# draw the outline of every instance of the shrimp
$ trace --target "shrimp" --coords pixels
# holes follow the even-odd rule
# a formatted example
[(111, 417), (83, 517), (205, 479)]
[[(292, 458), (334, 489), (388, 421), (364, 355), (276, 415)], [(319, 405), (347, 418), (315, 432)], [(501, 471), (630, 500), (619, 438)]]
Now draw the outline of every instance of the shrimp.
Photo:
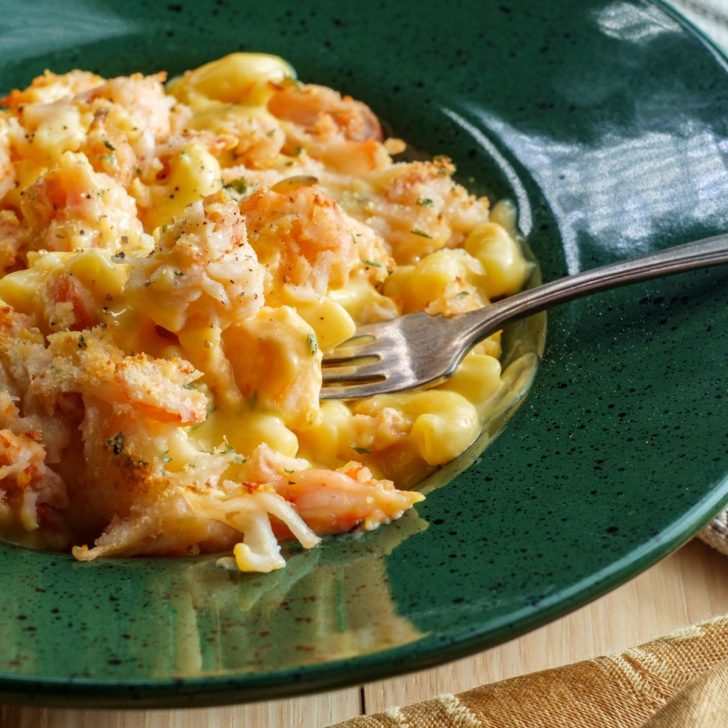
[(121, 185), (106, 174), (94, 171), (85, 155), (65, 152), (55, 166), (43, 175), (22, 194), (21, 211), (29, 229), (34, 246), (38, 249), (70, 251), (94, 247), (104, 248), (116, 253), (145, 253), (154, 245), (151, 237), (145, 234), (136, 213), (136, 203)]
[(317, 187), (315, 178), (294, 177), (277, 183), (271, 188), (260, 189), (242, 200), (240, 206), (245, 216), (250, 241), (260, 260), (267, 270), (266, 293), (271, 294), (287, 283), (309, 287), (322, 295), (329, 288), (338, 288), (345, 285), (352, 270), (361, 266), (362, 258), (370, 255), (378, 265), (376, 274), (386, 278), (386, 269), (390, 261), (383, 244), (371, 230), (350, 218), (335, 201)]
[(6, 196), (9, 191), (13, 189), (16, 183), (16, 173), (11, 159), (10, 130), (10, 124), (4, 119), (0, 119), (0, 200)]
[(9, 429), (0, 429), (0, 513), (8, 509), (25, 531), (32, 531), (39, 527), (43, 512), (42, 506), (57, 508), (63, 508), (68, 504), (65, 486), (60, 477), (45, 464), (46, 453), (41, 441), (40, 433), (33, 431), (18, 434)]
[(207, 415), (207, 399), (202, 392), (186, 388), (202, 374), (184, 360), (153, 359), (145, 354), (140, 354), (132, 357), (126, 356), (116, 367), (115, 380), (121, 391), (122, 399), (145, 416), (161, 422), (171, 422), (181, 425), (191, 425), (204, 421)]
[(46, 306), (45, 317), (51, 330), (62, 328), (78, 331), (91, 328), (99, 322), (98, 310), (86, 288), (72, 275), (64, 273), (57, 276), (50, 276), (45, 283), (50, 290), (50, 300)]
[(292, 503), (303, 520), (319, 535), (347, 532), (355, 528), (362, 530), (372, 530), (382, 524), (398, 518), (415, 503), (423, 500), (423, 495), (414, 491), (398, 491), (390, 480), (375, 480), (368, 468), (351, 461), (341, 469), (334, 471), (314, 468), (282, 477), (272, 483), (277, 493)]
[[(190, 122), (190, 127), (195, 129), (202, 125), (207, 132), (232, 141), (226, 149), (230, 152), (228, 162), (234, 165), (243, 165), (247, 168), (260, 169), (274, 164), (278, 159), (286, 139), (285, 134), (277, 120), (267, 114), (240, 113), (234, 106), (223, 112), (218, 110), (213, 114), (195, 116)], [(194, 134), (202, 134), (202, 131), (195, 131)]]
[(6, 106), (14, 110), (29, 104), (49, 104), (64, 98), (88, 91), (102, 84), (104, 79), (96, 74), (78, 70), (74, 70), (62, 75), (57, 75), (46, 70), (43, 75), (36, 77), (28, 88), (22, 90), (14, 89), (11, 93), (0, 99), (0, 105)]
[(245, 225), (237, 205), (222, 191), (189, 206), (184, 216), (162, 230), (158, 244), (152, 255), (132, 261), (126, 291), (134, 307), (149, 314), (157, 324), (172, 332), (178, 333), (188, 325), (201, 326), (218, 325), (222, 328), (251, 314), (263, 304), (263, 271), (252, 248), (247, 241)]
[(248, 318), (229, 327), (222, 334), (223, 347), (241, 393), (248, 399), (255, 397), (258, 406), (277, 411), (286, 424), (306, 429), (319, 419), (319, 396), (321, 385), (321, 355), (314, 331), (292, 307), (282, 306), (277, 308), (263, 307)]
[(367, 105), (348, 96), (343, 96), (334, 90), (318, 85), (300, 85), (292, 82), (280, 85), (268, 103), (268, 110), (275, 116), (303, 128), (307, 133), (329, 139), (338, 136), (355, 141), (382, 140), (381, 126), (376, 116)]
[(187, 425), (204, 421), (207, 415), (207, 399), (204, 393), (188, 387), (202, 375), (188, 363), (180, 359), (156, 359), (145, 354), (126, 355), (111, 342), (94, 333), (59, 332), (48, 337), (48, 348), (37, 342), (30, 347), (10, 340), (6, 344), (6, 352), (16, 359), (22, 351), (26, 352), (25, 365), (29, 379), (27, 390), (44, 403), (47, 410), (52, 411), (57, 408), (64, 394), (73, 393), (92, 397), (135, 413), (139, 418)]
[(295, 156), (303, 149), (314, 159), (319, 160), (330, 170), (360, 177), (391, 165), (391, 159), (383, 140), (381, 127), (377, 118), (368, 106), (327, 88), (314, 85), (297, 85), (293, 82), (281, 85), (269, 102), (269, 112), (285, 122), (286, 140), (284, 150)]
[(139, 127), (148, 128), (157, 140), (167, 137), (170, 132), (170, 111), (175, 103), (174, 99), (165, 93), (163, 83), (166, 78), (166, 73), (163, 72), (148, 76), (137, 73), (124, 77), (114, 78), (87, 91), (84, 95), (87, 100), (92, 101), (102, 99), (125, 108), (133, 116)]
[(15, 212), (8, 210), (0, 210), (0, 270), (4, 273), (12, 269), (18, 260), (22, 260), (24, 252), (26, 251), (29, 243), (29, 236), (27, 230), (22, 227)]
[(376, 480), (368, 468), (356, 462), (350, 462), (337, 470), (311, 468), (305, 460), (284, 457), (274, 452), (266, 445), (260, 445), (253, 453), (241, 472), (241, 476), (259, 482), (266, 482), (280, 495), (293, 505), (300, 516), (319, 535), (347, 532), (355, 528), (362, 530), (371, 530), (384, 523), (397, 518), (414, 504), (423, 500), (425, 496), (415, 491), (398, 491), (390, 480)]
[(463, 187), (455, 182), (450, 175), (456, 170), (448, 158), (440, 158), (432, 162), (397, 163), (372, 176), (371, 181), (378, 193), (376, 207), (379, 220), (372, 224), (390, 245), (394, 256), (398, 264), (414, 263), (420, 258), (445, 246), (452, 247), (462, 245), (469, 232), (477, 225), (488, 221), (488, 199), (472, 197)]
[(95, 171), (104, 173), (113, 178), (127, 188), (135, 177), (140, 174), (149, 151), (135, 141), (123, 127), (124, 115), (119, 113), (118, 109), (100, 108), (93, 113), (93, 120), (88, 129), (82, 149)]

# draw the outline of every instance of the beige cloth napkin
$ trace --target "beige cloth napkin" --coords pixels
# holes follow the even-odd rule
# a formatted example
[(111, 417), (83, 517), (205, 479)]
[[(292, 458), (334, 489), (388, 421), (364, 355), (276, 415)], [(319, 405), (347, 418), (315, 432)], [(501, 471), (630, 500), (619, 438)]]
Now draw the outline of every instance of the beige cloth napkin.
[(383, 713), (357, 718), (338, 724), (336, 728), (726, 728), (728, 724), (728, 619), (728, 614), (623, 652), (503, 681), (455, 695), (447, 695), (408, 707), (390, 709)]
[[(714, 518), (698, 535), (704, 542), (728, 556), (728, 509)], [(725, 724), (728, 726), (728, 719)]]

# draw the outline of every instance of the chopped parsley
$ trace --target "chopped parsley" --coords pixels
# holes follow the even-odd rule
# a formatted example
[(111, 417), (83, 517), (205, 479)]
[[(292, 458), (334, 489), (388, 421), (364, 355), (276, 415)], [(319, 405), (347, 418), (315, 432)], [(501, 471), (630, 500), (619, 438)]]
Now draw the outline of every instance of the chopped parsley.
[(415, 235), (429, 239), (432, 239), (432, 236), (425, 232), (417, 228), (412, 228), (410, 232), (411, 232), (411, 234)]
[(78, 348), (81, 349), (86, 349), (88, 345), (85, 336), (82, 334), (80, 334), (78, 340)]
[(358, 453), (361, 454), (366, 454), (371, 453), (371, 449), (366, 448), (362, 447), (354, 446), (351, 448)]
[(455, 297), (458, 298), (462, 298), (469, 295), (469, 292), (467, 291), (461, 291), (457, 293)]
[(433, 200), (429, 198), (421, 198), (417, 199), (416, 204), (420, 206), (424, 206), (428, 207), (433, 205)]
[(318, 344), (316, 335), (314, 332), (310, 332), (307, 337), (308, 346), (312, 354), (315, 354), (318, 350)]
[(225, 189), (233, 191), (241, 195), (245, 195), (246, 193), (251, 192), (258, 186), (254, 183), (248, 183), (245, 179), (241, 178), (232, 181), (224, 185)]
[(108, 449), (112, 451), (114, 455), (119, 455), (123, 451), (125, 442), (125, 437), (123, 432), (117, 432), (116, 434), (106, 440), (105, 443)]
[(167, 450), (162, 453), (160, 457), (161, 461), (165, 464), (170, 462), (172, 460), (171, 456), (168, 455), (169, 450)]
[(105, 147), (112, 151), (112, 152), (115, 151), (115, 147), (108, 139), (104, 139), (103, 143)]
[(361, 260), (365, 265), (373, 267), (383, 267), (382, 264), (377, 262), (366, 259)]

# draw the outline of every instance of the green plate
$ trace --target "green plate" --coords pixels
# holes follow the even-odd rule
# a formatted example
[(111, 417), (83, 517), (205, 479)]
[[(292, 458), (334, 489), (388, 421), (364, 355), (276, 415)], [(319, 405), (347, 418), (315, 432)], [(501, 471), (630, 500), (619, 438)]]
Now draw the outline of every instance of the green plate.
[[(728, 359), (728, 270), (719, 267), (607, 293), (553, 310), (544, 358), (526, 403), (480, 458), (401, 521), (359, 538), (332, 539), (315, 551), (292, 554), (286, 570), (264, 576), (236, 576), (216, 569), (211, 558), (115, 560), (78, 564), (68, 557), (0, 545), (0, 701), (117, 706), (209, 704), (260, 699), (350, 684), (429, 666), (494, 645), (563, 614), (635, 575), (686, 540), (728, 500), (726, 363)], [(422, 150), (453, 155), (462, 179), (495, 197), (511, 196), (518, 202), (521, 228), (549, 278), (728, 230), (728, 78), (725, 58), (663, 5), (615, 0), (424, 2), (275, 2), (113, 2), (106, 0), (0, 3), (0, 65), (4, 89), (24, 84), (47, 67), (60, 71), (80, 66), (108, 75), (163, 68), (175, 73), (238, 49), (274, 52), (290, 60), (304, 79), (331, 85), (368, 101), (396, 132)], [(474, 457), (472, 453), (438, 477), (444, 481)]]

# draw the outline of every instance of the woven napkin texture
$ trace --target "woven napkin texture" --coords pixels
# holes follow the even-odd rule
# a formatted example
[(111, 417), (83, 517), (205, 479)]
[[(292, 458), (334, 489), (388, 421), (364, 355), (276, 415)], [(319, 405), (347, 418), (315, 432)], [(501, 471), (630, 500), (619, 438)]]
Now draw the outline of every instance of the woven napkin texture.
[[(707, 526), (698, 534), (701, 540), (726, 555), (728, 555), (728, 509), (720, 514)], [(728, 719), (725, 724), (728, 726)]]
[(450, 694), (408, 707), (390, 709), (383, 713), (354, 719), (338, 724), (335, 728), (677, 728), (726, 728), (728, 724), (728, 616), (723, 616), (685, 629), (641, 646), (619, 653), (507, 680), (454, 695)]

